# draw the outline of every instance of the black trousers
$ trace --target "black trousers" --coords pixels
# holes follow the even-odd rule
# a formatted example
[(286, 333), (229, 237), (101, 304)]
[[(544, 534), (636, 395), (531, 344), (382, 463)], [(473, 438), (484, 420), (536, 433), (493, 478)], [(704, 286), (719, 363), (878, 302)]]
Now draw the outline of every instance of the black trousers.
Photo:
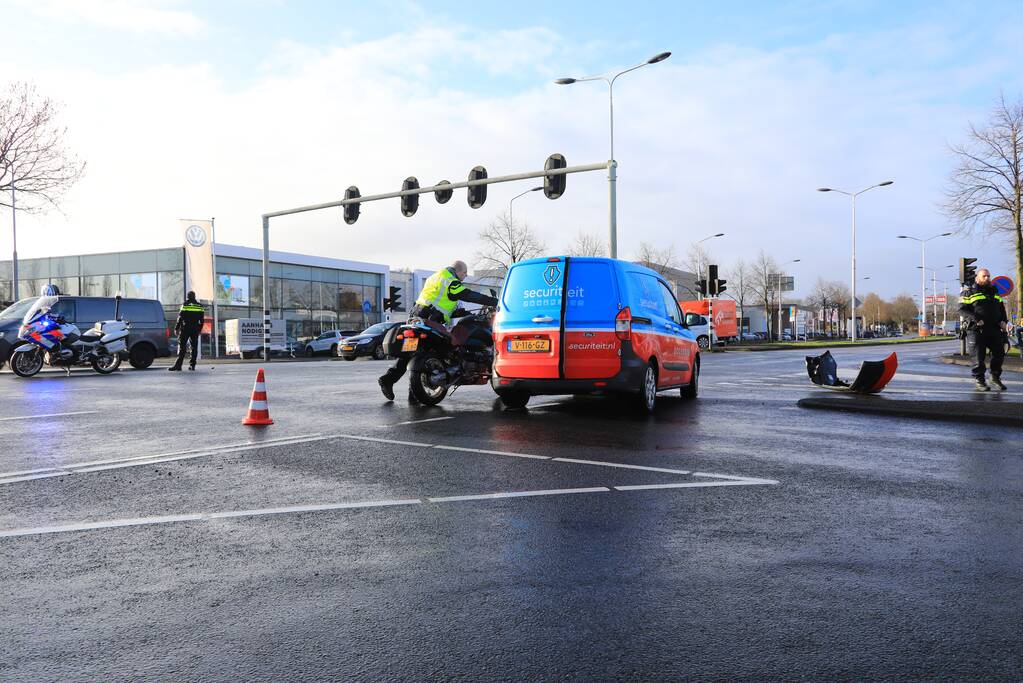
[(998, 379), (1001, 375), (1004, 356), (1004, 337), (1000, 329), (996, 327), (992, 330), (974, 330), (969, 333), (971, 337), (969, 341), (973, 346), (972, 352), (974, 363), (971, 372), (975, 379), (984, 379), (986, 369), (985, 362), (986, 356), (990, 351), (990, 371), (992, 378)]
[(197, 362), (197, 358), (200, 334), (198, 332), (191, 334), (181, 333), (178, 337), (179, 350), (176, 362), (174, 367), (181, 369), (186, 353), (186, 344), (190, 344), (191, 350), (190, 363), (190, 367), (194, 368)]
[(407, 371), (407, 367), (411, 359), (410, 357), (400, 357), (391, 368), (390, 367), (380, 379), (393, 384), (400, 380)]

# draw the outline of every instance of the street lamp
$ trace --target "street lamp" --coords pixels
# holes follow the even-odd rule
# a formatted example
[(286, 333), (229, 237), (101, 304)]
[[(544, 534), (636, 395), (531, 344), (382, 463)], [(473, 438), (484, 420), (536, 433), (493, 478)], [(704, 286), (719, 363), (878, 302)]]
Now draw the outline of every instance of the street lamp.
[[(708, 293), (710, 284), (709, 279), (709, 274), (705, 275), (703, 271), (702, 252), (698, 252), (698, 278), (705, 278), (707, 283)], [(717, 233), (698, 240), (695, 244), (698, 245), (710, 239), (716, 238), (724, 236), (724, 233)], [(703, 294), (698, 291), (698, 296), (702, 301)]]
[(513, 228), (514, 227), (513, 214), (513, 202), (517, 199), (529, 193), (543, 190), (545, 188), (542, 186), (537, 186), (521, 193), (513, 197), (509, 201), (509, 222)]
[[(778, 311), (777, 338), (779, 342), (782, 341), (782, 333), (781, 331), (782, 325), (782, 270), (783, 269), (779, 268), (778, 279), (778, 297), (779, 295)], [(800, 262), (802, 259), (795, 259), (793, 260), (782, 264), (783, 266)]]
[(16, 209), (15, 186), (15, 179), (13, 162), (7, 162), (7, 169), (11, 174), (11, 184), (10, 188), (11, 194), (12, 232), (12, 301), (16, 303), (19, 299), (18, 264), (17, 248), (16, 225)]
[[(935, 269), (923, 266), (918, 266), (915, 268), (930, 271), (932, 275), (932, 315), (933, 323), (936, 324), (937, 319), (936, 302), (937, 294), (936, 290), (937, 280), (937, 273), (939, 269)], [(943, 268), (954, 268), (955, 266), (950, 264)]]
[(921, 285), (920, 308), (920, 326), (917, 333), (922, 335), (922, 328), (925, 321), (926, 313), (925, 307), (926, 273), (926, 260), (925, 251), (926, 243), (934, 239), (951, 235), (951, 232), (946, 232), (926, 238), (921, 238), (905, 235), (898, 235), (897, 239), (909, 239), (919, 242), (921, 246)]
[(855, 192), (825, 187), (818, 188), (818, 192), (836, 192), (851, 197), (852, 201), (852, 239), (851, 262), (851, 318), (852, 322), (851, 337), (851, 341), (856, 342), (856, 198), (860, 195), (874, 188), (892, 185), (894, 181), (888, 180), (876, 184)]
[(625, 74), (648, 65), (663, 61), (670, 57), (671, 52), (662, 52), (637, 65), (618, 72), (610, 76), (604, 75), (575, 78), (560, 78), (554, 81), (558, 85), (568, 85), (579, 82), (604, 80), (609, 86), (610, 155), (608, 163), (609, 199), (609, 253), (611, 258), (617, 258), (617, 227), (616, 204), (616, 170), (617, 164), (614, 158), (614, 124), (613, 85), (617, 78)]

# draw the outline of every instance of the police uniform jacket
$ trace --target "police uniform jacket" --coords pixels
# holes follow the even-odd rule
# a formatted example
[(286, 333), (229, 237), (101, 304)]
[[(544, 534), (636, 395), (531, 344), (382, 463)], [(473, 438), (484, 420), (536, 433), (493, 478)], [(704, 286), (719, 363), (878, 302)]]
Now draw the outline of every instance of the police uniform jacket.
[(186, 301), (182, 306), (174, 329), (181, 335), (190, 336), (199, 334), (202, 328), (204, 320), (204, 309), (200, 304)]
[(1001, 322), (1007, 322), (1007, 316), (1003, 299), (993, 285), (980, 285), (974, 284), (963, 291), (960, 298), (960, 314), (968, 324), (984, 320), (984, 331), (999, 330)]

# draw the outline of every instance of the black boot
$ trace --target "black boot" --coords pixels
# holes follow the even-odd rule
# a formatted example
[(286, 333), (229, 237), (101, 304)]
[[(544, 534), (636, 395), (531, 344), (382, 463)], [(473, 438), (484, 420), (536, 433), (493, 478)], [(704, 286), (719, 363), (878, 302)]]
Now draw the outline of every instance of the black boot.
[(1000, 377), (996, 377), (992, 376), (991, 382), (998, 390), (1003, 391), (1007, 390), (1006, 386), (1000, 379)]
[(378, 384), (383, 394), (388, 401), (394, 401), (393, 382), (386, 376), (379, 378), (378, 379)]

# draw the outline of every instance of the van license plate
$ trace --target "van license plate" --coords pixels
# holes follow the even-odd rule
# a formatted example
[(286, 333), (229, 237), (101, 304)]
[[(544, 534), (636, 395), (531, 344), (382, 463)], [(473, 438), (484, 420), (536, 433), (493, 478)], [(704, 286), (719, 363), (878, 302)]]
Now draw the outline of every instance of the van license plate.
[(416, 352), (418, 348), (419, 338), (408, 338), (403, 341), (402, 352)]
[(525, 340), (510, 340), (508, 343), (508, 350), (511, 352), (550, 352), (551, 343), (549, 339), (529, 339)]

